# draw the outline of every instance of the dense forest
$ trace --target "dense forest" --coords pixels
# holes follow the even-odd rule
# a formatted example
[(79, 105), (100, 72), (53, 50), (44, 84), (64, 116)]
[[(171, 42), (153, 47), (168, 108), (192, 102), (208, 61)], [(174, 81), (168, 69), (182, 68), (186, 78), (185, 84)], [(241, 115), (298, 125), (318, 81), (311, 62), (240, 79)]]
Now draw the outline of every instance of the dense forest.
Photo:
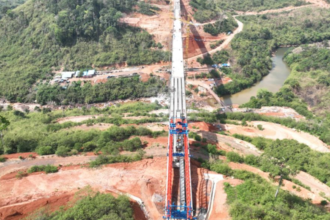
[(274, 50), (280, 46), (306, 44), (304, 43), (321, 42), (330, 38), (330, 15), (327, 10), (314, 8), (303, 8), (289, 12), (285, 12), (277, 14), (272, 14), (253, 16), (244, 16), (237, 18), (244, 23), (244, 31), (236, 36), (233, 40), (231, 44), (232, 49), (231, 53), (232, 69), (225, 69), (224, 73), (228, 74), (233, 80), (233, 82), (217, 88), (216, 90), (219, 95), (223, 95), (235, 93), (251, 86), (255, 83), (261, 80), (263, 76), (267, 75), (272, 67), (271, 55)]
[(260, 11), (269, 9), (273, 9), (286, 7), (291, 6), (298, 6), (306, 4), (306, 2), (302, 0), (269, 0), (265, 1), (261, 0), (234, 0), (230, 1), (222, 0), (215, 1), (195, 0), (191, 0), (190, 5), (194, 8), (195, 12), (193, 16), (197, 21), (201, 22), (205, 22), (216, 18), (224, 12), (222, 11), (229, 11), (233, 10), (240, 11)]
[(211, 34), (211, 35), (216, 36), (221, 33), (225, 33), (232, 32), (239, 26), (233, 17), (229, 15), (229, 17), (225, 19), (220, 19), (216, 22), (214, 24), (210, 24), (204, 25), (204, 31)]
[(89, 68), (93, 65), (100, 66), (126, 62), (130, 65), (147, 64), (170, 59), (168, 53), (158, 49), (159, 46), (146, 31), (121, 24), (119, 20), (123, 13), (128, 13), (134, 10), (137, 0), (122, 1), (110, 0), (103, 1), (99, 0), (85, 1), (67, 0), (51, 1), (53, 0), (39, 1), (28, 0), (27, 2), (6, 14), (0, 21), (0, 65), (1, 71), (0, 76), (0, 96), (5, 96), (9, 101), (30, 102), (36, 99), (35, 89), (31, 89), (38, 80), (46, 80), (51, 78), (53, 69), (62, 67), (66, 70), (72, 70), (84, 68)]
[(19, 5), (23, 4), (26, 0), (0, 0), (0, 19), (7, 14), (8, 14), (8, 15), (12, 13), (12, 12), (10, 11)]
[(99, 220), (113, 220), (117, 219), (126, 220), (133, 220), (133, 211), (132, 206), (128, 197), (120, 195), (116, 198), (110, 194), (104, 194), (92, 192), (88, 186), (84, 189), (77, 192), (75, 196), (75, 200), (72, 205), (68, 204), (68, 207), (63, 208), (58, 211), (52, 213), (45, 208), (38, 210), (24, 219), (29, 220), (41, 219), (46, 220), (66, 220), (71, 219), (88, 220), (92, 219)]

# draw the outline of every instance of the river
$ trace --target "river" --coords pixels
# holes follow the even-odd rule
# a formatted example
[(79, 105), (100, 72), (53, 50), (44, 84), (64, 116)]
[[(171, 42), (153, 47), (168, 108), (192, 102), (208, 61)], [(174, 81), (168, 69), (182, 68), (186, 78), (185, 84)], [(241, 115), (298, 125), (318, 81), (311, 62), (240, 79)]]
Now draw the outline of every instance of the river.
[(261, 81), (257, 83), (252, 87), (241, 91), (241, 92), (231, 95), (222, 97), (226, 105), (239, 104), (243, 104), (249, 101), (252, 96), (256, 96), (259, 89), (266, 89), (272, 92), (278, 92), (283, 85), (285, 81), (288, 77), (290, 73), (290, 70), (286, 64), (284, 63), (283, 59), (284, 53), (290, 48), (279, 48), (275, 53), (275, 57), (272, 57), (273, 64), (273, 68), (268, 75), (264, 77)]

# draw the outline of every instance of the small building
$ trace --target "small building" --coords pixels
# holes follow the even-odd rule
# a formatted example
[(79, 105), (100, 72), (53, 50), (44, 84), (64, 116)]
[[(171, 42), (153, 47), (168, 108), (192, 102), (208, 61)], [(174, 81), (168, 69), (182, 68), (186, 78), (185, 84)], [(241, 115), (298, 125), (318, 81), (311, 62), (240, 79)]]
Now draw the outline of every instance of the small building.
[(83, 77), (87, 76), (88, 75), (88, 71), (84, 71), (83, 73)]
[(96, 73), (96, 71), (94, 70), (88, 70), (87, 72), (87, 70), (83, 72), (83, 77), (85, 78), (89, 78), (93, 77)]
[(88, 74), (87, 72), (88, 76), (92, 76), (96, 75), (96, 71), (94, 70), (88, 70)]
[(62, 79), (67, 79), (72, 78), (75, 73), (76, 72), (62, 72), (61, 75), (62, 75)]

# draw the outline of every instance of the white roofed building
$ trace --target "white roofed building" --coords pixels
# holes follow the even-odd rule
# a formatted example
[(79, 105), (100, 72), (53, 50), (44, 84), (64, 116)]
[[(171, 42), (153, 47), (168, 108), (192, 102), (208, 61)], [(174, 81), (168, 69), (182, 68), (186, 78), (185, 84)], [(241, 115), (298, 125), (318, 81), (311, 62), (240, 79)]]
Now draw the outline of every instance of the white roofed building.
[(75, 73), (76, 72), (62, 72), (61, 75), (62, 75), (62, 79), (67, 79), (72, 78)]

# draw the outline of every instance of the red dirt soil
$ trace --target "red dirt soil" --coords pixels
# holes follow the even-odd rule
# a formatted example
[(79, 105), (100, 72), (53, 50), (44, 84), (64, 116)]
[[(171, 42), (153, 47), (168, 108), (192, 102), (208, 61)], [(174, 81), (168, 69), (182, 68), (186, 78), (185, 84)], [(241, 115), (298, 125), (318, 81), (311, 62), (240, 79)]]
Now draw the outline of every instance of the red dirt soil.
[[(53, 212), (58, 210), (62, 207), (67, 207), (68, 203), (75, 201), (75, 192), (69, 192), (59, 195), (57, 195), (46, 198), (39, 199), (34, 201), (14, 206), (15, 207), (9, 207), (6, 209), (0, 211), (0, 215), (1, 219), (8, 220), (18, 220), (28, 216), (35, 211), (41, 208), (45, 208), (46, 212)], [(139, 205), (135, 201), (131, 201), (133, 212), (133, 218), (140, 220), (147, 220), (144, 214)], [(117, 194), (110, 192), (105, 193), (113, 194), (116, 198)]]
[(216, 127), (209, 123), (203, 122), (191, 122), (193, 123), (189, 123), (188, 126), (189, 129), (194, 129), (206, 131), (210, 132), (211, 131), (217, 131), (218, 129)]
[[(162, 158), (148, 159), (132, 163), (121, 163), (108, 165), (101, 169), (96, 169), (80, 168), (76, 166), (72, 169), (62, 169), (57, 173), (47, 175), (42, 173), (20, 179), (12, 178), (13, 179), (0, 180), (0, 213), (1, 219), (9, 219), (25, 213), (21, 210), (33, 211), (48, 203), (46, 199), (55, 198), (56, 201), (62, 196), (89, 185), (94, 189), (102, 192), (107, 191), (118, 191), (131, 194), (143, 200), (149, 214), (152, 219), (161, 219), (163, 214), (164, 201), (152, 201), (153, 195), (157, 194), (164, 198), (166, 177), (166, 157), (160, 157)], [(192, 186), (195, 202), (198, 209), (199, 199), (194, 195), (199, 195), (202, 178), (197, 163), (192, 162)], [(30, 201), (41, 201), (34, 204)]]
[(25, 158), (29, 158), (31, 154), (33, 158), (34, 157), (37, 157), (38, 155), (37, 153), (33, 152), (29, 152), (27, 153), (19, 153), (4, 155), (4, 158), (9, 159), (19, 159), (19, 157)]

